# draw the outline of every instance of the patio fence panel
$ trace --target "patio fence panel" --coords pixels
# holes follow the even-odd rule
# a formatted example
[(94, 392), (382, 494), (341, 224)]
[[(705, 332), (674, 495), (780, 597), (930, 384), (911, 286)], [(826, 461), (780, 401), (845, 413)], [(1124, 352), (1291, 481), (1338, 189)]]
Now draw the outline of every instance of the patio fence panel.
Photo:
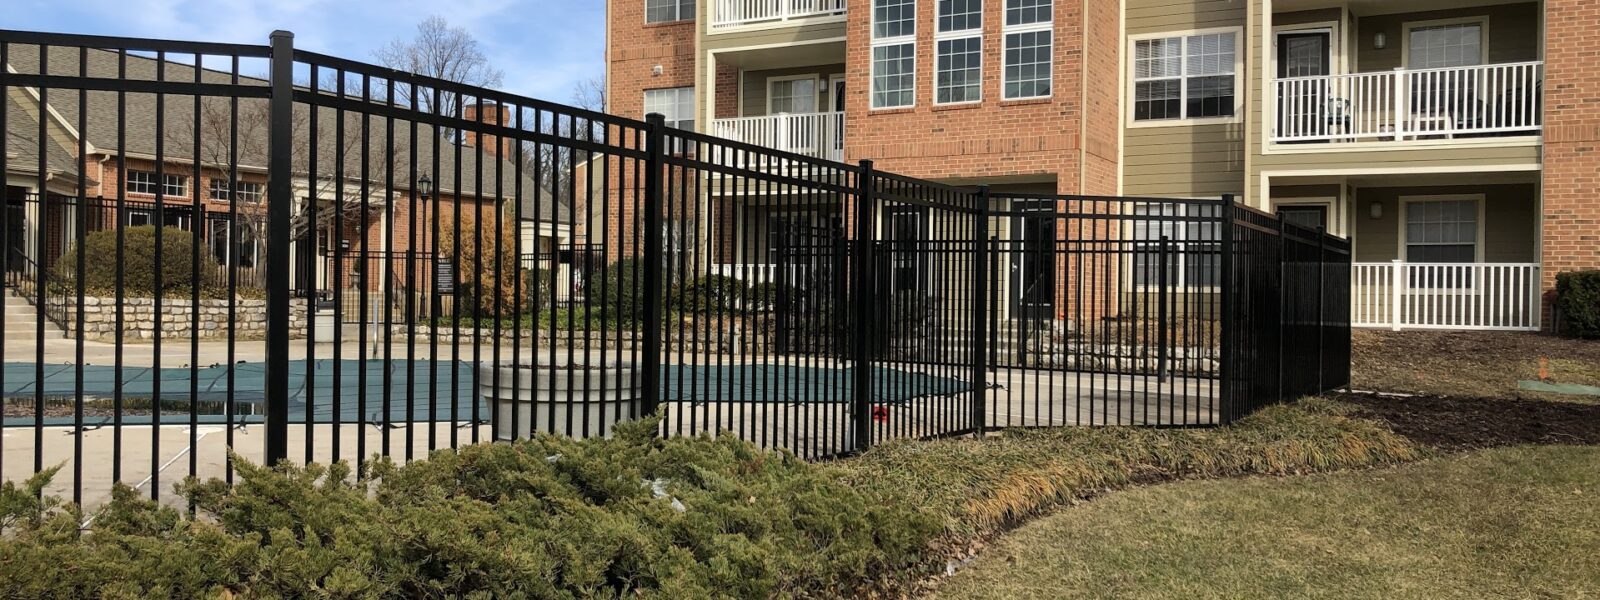
[(423, 459), (432, 451), (540, 435), (609, 436), (623, 422), (656, 415), (661, 436), (729, 435), (814, 460), (848, 455), (891, 440), (979, 434), (999, 428), (1120, 425), (1174, 427), (1226, 424), (1268, 404), (1345, 384), (1349, 351), (1349, 245), (1339, 238), (1295, 228), (1231, 201), (1004, 193), (901, 176), (864, 161), (848, 164), (667, 127), (661, 117), (630, 119), (300, 50), (286, 31), (251, 45), (0, 31), (0, 98), (36, 98), (61, 116), (40, 120), (10, 102), (0, 116), (7, 182), (0, 240), (7, 253), (5, 301), (0, 303), (0, 475), (12, 482), (61, 465), (49, 491), (97, 507), (120, 482), (167, 503), (182, 502), (169, 488), (185, 476), (234, 478), (231, 456), (273, 463)]

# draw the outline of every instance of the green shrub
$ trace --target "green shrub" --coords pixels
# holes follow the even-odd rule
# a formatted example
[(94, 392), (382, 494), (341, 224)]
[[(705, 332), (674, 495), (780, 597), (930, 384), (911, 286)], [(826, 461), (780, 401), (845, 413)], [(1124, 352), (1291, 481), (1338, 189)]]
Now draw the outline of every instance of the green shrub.
[(1568, 336), (1590, 339), (1600, 338), (1600, 270), (1588, 270), (1558, 274), (1556, 287), (1559, 312), (1564, 321), (1563, 332)]
[[(118, 268), (123, 272), (123, 297), (149, 297), (154, 294), (157, 268), (156, 229), (153, 225), (122, 228), (124, 248), (121, 261), (116, 260), (118, 230), (114, 229), (89, 233), (82, 247), (85, 257), (82, 275), (86, 293), (90, 295), (109, 296), (115, 292)], [(193, 235), (189, 232), (169, 228), (163, 231), (159, 264), (163, 294), (169, 297), (191, 293), (194, 284), (192, 259), (194, 250)], [(76, 290), (79, 274), (77, 267), (79, 248), (75, 247), (67, 252), (53, 267), (53, 281), (65, 289)], [(208, 251), (201, 251), (199, 270), (202, 285), (219, 270), (217, 264)]]
[[(524, 308), (527, 313), (537, 314), (552, 300), (555, 283), (555, 271), (538, 268), (524, 269), (524, 280), (522, 288), (522, 292), (527, 301)], [(502, 311), (502, 318), (508, 316)]]
[(185, 482), (179, 487), (199, 509), (199, 519), (186, 519), (124, 487), (96, 521), (93, 533), (80, 534), (77, 510), (33, 497), (42, 484), (18, 486), (8, 481), (0, 492), (0, 523), (6, 524), (0, 555), (0, 597), (217, 597), (225, 590), (248, 597), (325, 597), (736, 598), (852, 596), (890, 576), (917, 568), (939, 528), (938, 520), (895, 497), (844, 485), (835, 473), (785, 454), (765, 451), (733, 438), (655, 438), (655, 421), (619, 425), (614, 439), (578, 441), (554, 437), (436, 452), (429, 460), (400, 467), (378, 460), (365, 480), (355, 480), (347, 466), (267, 469), (239, 461), (239, 484)]
[(792, 304), (800, 297), (800, 293), (796, 287), (769, 281), (756, 284), (750, 286), (750, 303), (747, 311), (752, 312), (767, 312), (778, 309), (778, 302), (781, 289)]
[(614, 316), (615, 320), (626, 323), (641, 322), (643, 316), (644, 278), (643, 265), (638, 259), (626, 258), (610, 264), (599, 271), (594, 279), (585, 285), (586, 292), (602, 313), (608, 316)]
[(751, 288), (742, 280), (728, 276), (711, 274), (689, 282), (679, 288), (674, 295), (673, 309), (684, 313), (725, 315), (743, 311), (751, 296)]

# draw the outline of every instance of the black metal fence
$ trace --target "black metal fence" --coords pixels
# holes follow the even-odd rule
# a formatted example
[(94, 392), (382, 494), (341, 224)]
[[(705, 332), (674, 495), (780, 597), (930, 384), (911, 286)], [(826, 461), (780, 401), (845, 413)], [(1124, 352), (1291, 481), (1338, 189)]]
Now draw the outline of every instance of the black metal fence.
[(181, 476), (232, 476), (226, 450), (257, 461), (413, 460), (436, 448), (547, 433), (600, 437), (621, 420), (659, 414), (663, 435), (732, 435), (814, 459), (853, 453), (885, 440), (972, 434), (995, 428), (1083, 425), (1197, 426), (1227, 423), (1267, 404), (1344, 385), (1348, 376), (1349, 246), (1344, 240), (1296, 227), (1231, 201), (1014, 194), (940, 184), (689, 132), (293, 49), (291, 35), (275, 34), (269, 47), (0, 31), (0, 98), (31, 87), (60, 120), (8, 104), (0, 119), (8, 180), (30, 183), (7, 194), (39, 194), (0, 214), (0, 246), (8, 249), (6, 302), (0, 305), (0, 429), (20, 435), (0, 437), (0, 473), (13, 480), (62, 464), (56, 487), (89, 504), (105, 499), (112, 481), (137, 485), (153, 497)]

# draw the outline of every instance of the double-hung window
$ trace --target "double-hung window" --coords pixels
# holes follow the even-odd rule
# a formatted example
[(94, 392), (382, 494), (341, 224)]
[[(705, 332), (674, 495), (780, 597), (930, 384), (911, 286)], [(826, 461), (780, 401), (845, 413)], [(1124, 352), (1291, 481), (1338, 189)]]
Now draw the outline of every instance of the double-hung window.
[(263, 196), (262, 184), (250, 182), (238, 182), (236, 190), (230, 190), (229, 181), (222, 179), (210, 179), (209, 184), (209, 196), (211, 200), (220, 201), (229, 201), (236, 195), (241, 202), (260, 202)]
[(1480, 65), (1483, 61), (1482, 22), (1463, 22), (1446, 24), (1409, 27), (1407, 33), (1407, 66), (1411, 69), (1443, 68)]
[(1003, 82), (1003, 99), (1043, 98), (1052, 94), (1053, 36), (1053, 0), (1004, 0), (1005, 6), (1003, 27), (1004, 49)]
[(144, 171), (127, 171), (126, 184), (127, 192), (134, 194), (155, 195), (159, 192), (163, 195), (169, 197), (184, 197), (187, 192), (187, 178), (181, 175), (163, 174), (159, 179), (154, 172)]
[(695, 0), (645, 0), (646, 14), (646, 23), (663, 23), (690, 20), (694, 18), (695, 12)]
[(1405, 220), (1406, 260), (1410, 262), (1431, 263), (1470, 263), (1476, 261), (1478, 245), (1478, 215), (1479, 207), (1477, 199), (1438, 199), (1434, 200), (1412, 200), (1405, 203)]
[(658, 113), (665, 116), (665, 125), (693, 132), (695, 124), (694, 87), (645, 90), (644, 109), (645, 114)]
[(1237, 31), (1228, 31), (1135, 40), (1134, 45), (1134, 89), (1133, 120), (1138, 121), (1152, 121), (1234, 117), (1236, 110), (1236, 55)]
[(1220, 204), (1180, 203), (1163, 202), (1134, 206), (1135, 218), (1128, 224), (1134, 248), (1132, 270), (1135, 284), (1140, 287), (1158, 287), (1164, 284), (1170, 288), (1197, 290), (1218, 286), (1220, 279)]
[(982, 50), (982, 0), (936, 0), (937, 8), (935, 33), (936, 61), (935, 104), (947, 104), (977, 102), (982, 100), (981, 78)]
[(891, 108), (908, 107), (914, 105), (915, 87), (915, 24), (916, 0), (873, 0), (872, 29), (871, 108)]

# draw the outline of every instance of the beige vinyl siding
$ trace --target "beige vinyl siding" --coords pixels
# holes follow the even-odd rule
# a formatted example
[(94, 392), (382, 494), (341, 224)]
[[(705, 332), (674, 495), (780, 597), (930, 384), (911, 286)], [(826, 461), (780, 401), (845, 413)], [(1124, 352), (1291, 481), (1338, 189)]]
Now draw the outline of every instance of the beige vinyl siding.
[[(1534, 144), (1463, 146), (1349, 151), (1335, 151), (1339, 144), (1324, 144), (1319, 146), (1330, 148), (1329, 152), (1281, 152), (1255, 157), (1255, 166), (1260, 170), (1270, 171), (1281, 170), (1351, 169), (1362, 168), (1378, 170), (1389, 170), (1408, 167), (1426, 168), (1530, 166), (1539, 164), (1540, 148)], [(1294, 150), (1311, 147), (1302, 144)]]
[[(1130, 127), (1124, 131), (1123, 193), (1128, 195), (1178, 197), (1215, 197), (1225, 193), (1239, 193), (1244, 189), (1244, 123)], [(1244, 27), (1245, 7), (1237, 0), (1127, 0), (1126, 5), (1126, 28), (1129, 35), (1172, 33), (1222, 27)], [(1122, 67), (1131, 81), (1132, 55), (1125, 55)], [(1132, 110), (1131, 83), (1125, 90), (1124, 110)], [(1245, 46), (1242, 39), (1236, 50), (1244, 54)]]
[(1126, 0), (1126, 28), (1129, 35), (1244, 25), (1245, 14), (1244, 7), (1236, 0)]
[(1317, 9), (1273, 14), (1273, 24), (1275, 28), (1280, 26), (1330, 22), (1339, 22), (1341, 15), (1341, 9), (1337, 8)]
[(1136, 196), (1193, 197), (1215, 197), (1227, 193), (1240, 193), (1244, 187), (1244, 124), (1140, 128), (1130, 128), (1125, 132), (1124, 177), (1124, 194)]
[(788, 44), (800, 44), (828, 39), (843, 38), (845, 34), (845, 22), (836, 20), (831, 22), (809, 23), (796, 26), (717, 32), (710, 32), (708, 22), (701, 26), (701, 42), (702, 50), (710, 51), (751, 47), (774, 46)]
[[(1536, 3), (1521, 3), (1456, 9), (1363, 17), (1359, 19), (1360, 38), (1363, 43), (1357, 45), (1357, 64), (1359, 72), (1371, 72), (1388, 70), (1403, 66), (1404, 23), (1470, 17), (1488, 16), (1486, 35), (1489, 63), (1505, 63), (1538, 60), (1540, 6)], [(1372, 40), (1378, 32), (1384, 33), (1388, 41), (1383, 49), (1373, 48)]]
[[(1402, 216), (1399, 204), (1401, 197), (1452, 194), (1484, 194), (1482, 254), (1484, 262), (1535, 262), (1539, 261), (1537, 235), (1538, 209), (1536, 184), (1527, 184), (1358, 188), (1355, 193), (1354, 230), (1355, 260), (1359, 262), (1382, 262), (1401, 258), (1399, 230)], [(1372, 202), (1383, 204), (1383, 216), (1379, 219), (1371, 219), (1369, 210)]]
[(845, 73), (845, 65), (841, 63), (832, 65), (751, 71), (742, 71), (741, 94), (741, 116), (760, 116), (768, 114), (767, 96), (769, 78), (804, 75), (817, 75), (820, 93), (818, 103), (819, 110), (825, 112), (832, 108), (831, 86), (829, 82), (830, 76)]

